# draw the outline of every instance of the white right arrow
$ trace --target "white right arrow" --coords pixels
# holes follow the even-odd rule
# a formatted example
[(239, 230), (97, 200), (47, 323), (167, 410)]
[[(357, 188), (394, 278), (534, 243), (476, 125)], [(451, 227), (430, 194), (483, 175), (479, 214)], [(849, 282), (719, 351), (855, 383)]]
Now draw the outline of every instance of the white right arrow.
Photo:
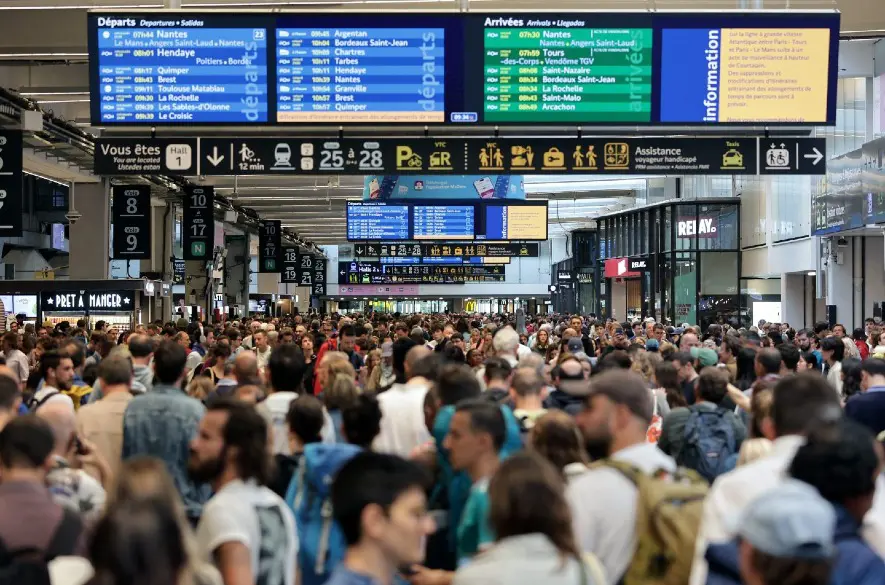
[(213, 147), (213, 151), (211, 156), (207, 156), (207, 160), (214, 166), (216, 167), (225, 159), (224, 155), (219, 155), (217, 146)]
[(807, 154), (804, 155), (804, 158), (810, 159), (814, 159), (811, 164), (816, 165), (825, 157), (816, 147), (813, 147), (813, 153)]

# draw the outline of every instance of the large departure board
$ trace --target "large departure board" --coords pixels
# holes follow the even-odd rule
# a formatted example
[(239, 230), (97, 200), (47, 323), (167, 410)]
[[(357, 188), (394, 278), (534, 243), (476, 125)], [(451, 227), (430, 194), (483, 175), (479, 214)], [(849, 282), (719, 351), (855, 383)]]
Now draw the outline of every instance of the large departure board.
[(819, 125), (835, 123), (835, 85), (838, 73), (839, 15), (835, 11), (637, 12), (538, 13), (515, 11), (493, 13), (417, 12), (277, 12), (245, 13), (205, 12), (89, 13), (88, 22), (92, 122), (97, 125), (182, 125), (186, 124), (321, 125), (597, 125), (722, 124)]
[[(530, 200), (500, 204), (478, 201), (468, 203), (462, 200), (436, 200), (432, 204), (400, 200), (347, 202), (347, 240), (365, 242), (421, 240), (425, 241), (454, 242), (487, 241), (491, 242), (516, 241), (542, 241), (547, 239), (547, 202), (542, 200)], [(460, 255), (482, 255), (486, 253), (487, 245), (457, 247)], [(453, 253), (445, 245), (438, 253), (428, 249), (429, 255), (449, 256)], [(410, 255), (404, 247), (401, 256)], [(420, 251), (417, 243), (414, 249)]]
[(284, 28), (277, 31), (278, 122), (394, 122), (445, 123), (444, 29), (351, 28), (299, 29)]
[[(557, 27), (554, 19), (515, 21), (518, 26), (503, 28), (496, 26), (485, 28), (483, 54), (485, 85), (483, 112), (485, 122), (576, 122), (620, 121), (625, 122), (650, 122), (652, 109), (652, 44), (653, 32), (651, 28), (590, 28), (587, 20), (564, 22)], [(502, 23), (513, 22), (502, 19)]]
[(97, 20), (95, 60), (98, 72), (97, 82), (92, 86), (92, 95), (98, 99), (99, 122), (106, 124), (135, 123), (167, 124), (188, 123), (263, 123), (268, 121), (267, 29), (263, 27), (214, 27), (202, 18), (186, 18), (118, 19), (108, 17)]

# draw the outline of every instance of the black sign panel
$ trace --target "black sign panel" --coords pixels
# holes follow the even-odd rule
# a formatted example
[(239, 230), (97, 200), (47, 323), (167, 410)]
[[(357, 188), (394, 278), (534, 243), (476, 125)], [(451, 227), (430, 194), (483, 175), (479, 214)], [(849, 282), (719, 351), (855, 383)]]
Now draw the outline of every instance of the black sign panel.
[(172, 284), (185, 284), (186, 265), (184, 260), (176, 259), (172, 260), (173, 267), (173, 271)]
[(443, 257), (464, 258), (477, 257), (539, 257), (539, 244), (535, 243), (465, 244), (426, 244), (368, 243), (354, 245), (354, 255), (358, 257)]
[(282, 270), (282, 228), (280, 220), (263, 220), (259, 226), (259, 273), (280, 273)]
[(285, 248), (283, 251), (283, 257), (281, 275), (281, 282), (284, 283), (297, 284), (299, 281), (299, 254), (297, 248)]
[(87, 312), (130, 312), (134, 310), (134, 291), (111, 291), (93, 292), (80, 290), (78, 291), (66, 291), (44, 292), (40, 295), (41, 312), (61, 312), (83, 314)]
[(825, 174), (827, 165), (826, 154), (826, 142), (824, 138), (778, 138), (774, 139), (760, 139), (760, 174), (770, 174), (815, 175)]
[(151, 191), (149, 185), (119, 185), (112, 188), (112, 213), (113, 231), (112, 254), (113, 258), (130, 260), (139, 259), (149, 259), (151, 255)]
[(183, 255), (185, 260), (211, 260), (214, 249), (214, 187), (190, 186), (185, 191), (183, 206)]
[(339, 262), (339, 284), (457, 284), (469, 282), (504, 282), (506, 269), (502, 266), (481, 266), (459, 265), (454, 266), (436, 265), (393, 265), (376, 262)]
[(101, 175), (131, 175), (150, 174), (193, 175), (198, 174), (198, 140), (194, 138), (113, 138), (96, 138), (94, 156), (95, 173)]
[(326, 287), (325, 283), (315, 282), (312, 287), (311, 295), (316, 296), (322, 296), (326, 294)]
[(324, 286), (327, 281), (326, 275), (327, 265), (327, 260), (324, 258), (314, 258), (313, 263), (313, 284), (316, 285), (320, 284)]
[(16, 130), (0, 130), (0, 236), (11, 237), (21, 237), (23, 230), (23, 220), (22, 153), (23, 144), (21, 132)]
[[(754, 138), (659, 137), (655, 138), (615, 137), (593, 138), (449, 138), (308, 139), (256, 137), (252, 138), (130, 139), (112, 139), (139, 146), (157, 160), (153, 169), (146, 170), (134, 154), (119, 154), (114, 157), (98, 143), (95, 158), (97, 174), (140, 174), (146, 172), (185, 175), (341, 174), (346, 175), (384, 174), (521, 174), (525, 173), (586, 174), (641, 174), (652, 173), (750, 175), (763, 173), (790, 174), (824, 174), (826, 153), (823, 139), (803, 138), (771, 140)], [(198, 141), (199, 159), (189, 168), (184, 165), (186, 146), (191, 146)], [(172, 158), (167, 160), (166, 150), (171, 147)]]
[(651, 270), (650, 260), (645, 258), (629, 258), (628, 261), (628, 272), (645, 272)]
[(299, 254), (298, 261), (298, 278), (297, 282), (298, 286), (313, 286), (314, 282), (314, 265), (315, 259), (313, 255), (309, 254)]

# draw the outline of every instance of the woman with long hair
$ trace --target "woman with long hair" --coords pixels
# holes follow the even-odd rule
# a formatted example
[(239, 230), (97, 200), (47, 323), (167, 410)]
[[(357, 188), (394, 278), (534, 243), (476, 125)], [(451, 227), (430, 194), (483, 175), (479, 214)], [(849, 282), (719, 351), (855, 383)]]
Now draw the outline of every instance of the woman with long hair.
[(542, 355), (546, 355), (550, 340), (550, 336), (549, 331), (545, 328), (540, 328), (535, 337), (531, 350)]
[(210, 352), (211, 357), (207, 360), (207, 364), (201, 375), (209, 378), (213, 386), (217, 386), (219, 380), (225, 377), (225, 365), (232, 353), (230, 345), (226, 343), (217, 343)]
[[(342, 432), (342, 411), (356, 402), (359, 391), (355, 381), (355, 371), (345, 353), (337, 352), (329, 352), (323, 357), (324, 363), (322, 367), (324, 374), (321, 380), (322, 384), (322, 400), (334, 423), (336, 442), (343, 443), (347, 441)], [(329, 361), (325, 364), (327, 357)], [(335, 354), (340, 354), (341, 358)]]
[[(116, 489), (110, 494), (110, 502), (105, 515), (95, 528), (89, 552), (93, 575), (88, 581), (90, 585), (222, 585), (221, 577), (214, 566), (197, 557), (192, 528), (186, 518), (179, 494), (163, 462), (151, 457), (137, 457), (124, 462), (118, 476)], [(75, 583), (70, 579), (72, 566), (58, 562), (68, 559), (58, 559), (49, 566), (54, 583)], [(60, 579), (54, 579), (57, 571)]]
[(846, 400), (855, 394), (861, 393), (861, 366), (862, 360), (855, 358), (845, 358), (842, 362), (841, 376), (843, 384), (842, 387), (843, 394)]
[(674, 364), (669, 361), (661, 361), (655, 368), (654, 375), (655, 385), (665, 392), (667, 403), (671, 409), (688, 406), (685, 397), (678, 380), (678, 372)]
[(490, 583), (506, 583), (510, 585), (604, 585), (605, 579), (601, 567), (594, 557), (582, 554), (576, 542), (572, 526), (572, 514), (564, 494), (565, 484), (560, 471), (544, 458), (532, 453), (518, 453), (503, 461), (489, 484), (489, 524), (497, 540), (491, 548), (457, 571), (452, 585), (486, 585)]
[(530, 431), (529, 440), (531, 450), (552, 463), (554, 467), (560, 470), (566, 480), (576, 477), (587, 471), (589, 462), (581, 432), (574, 418), (561, 410), (551, 410), (537, 419)]
[(306, 366), (305, 372), (303, 378), (303, 386), (308, 393), (312, 393), (314, 387), (315, 375), (315, 357), (315, 337), (309, 333), (305, 333), (300, 340), (300, 345)]

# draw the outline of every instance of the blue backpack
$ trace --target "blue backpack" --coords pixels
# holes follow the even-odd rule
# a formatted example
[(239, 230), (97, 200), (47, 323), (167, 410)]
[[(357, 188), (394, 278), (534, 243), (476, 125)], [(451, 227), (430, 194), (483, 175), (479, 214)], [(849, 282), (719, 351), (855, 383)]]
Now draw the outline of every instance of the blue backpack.
[(712, 411), (702, 410), (692, 407), (690, 415), (684, 430), (684, 444), (676, 459), (678, 464), (693, 470), (712, 483), (717, 476), (729, 470), (729, 461), (737, 450), (737, 442), (732, 424), (726, 417), (728, 411), (718, 407)]
[(344, 559), (346, 543), (339, 527), (334, 521), (330, 493), (333, 479), (341, 467), (361, 451), (359, 447), (348, 444), (331, 444), (313, 443), (305, 446), (305, 451), (298, 470), (290, 483), (285, 499), (295, 516), (299, 541), (298, 564), (302, 574), (301, 585), (321, 585), (328, 580), (333, 569)]

